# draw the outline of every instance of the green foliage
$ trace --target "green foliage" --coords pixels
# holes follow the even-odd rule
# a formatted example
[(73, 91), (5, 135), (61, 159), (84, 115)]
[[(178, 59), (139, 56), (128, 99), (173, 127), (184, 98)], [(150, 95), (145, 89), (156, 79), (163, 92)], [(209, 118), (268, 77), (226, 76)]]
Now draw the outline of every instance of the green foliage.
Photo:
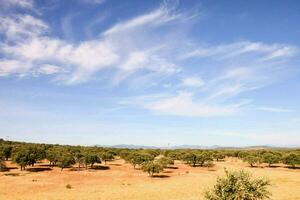
[(88, 153), (87, 151), (84, 155), (84, 161), (86, 169), (88, 168), (88, 165), (90, 165), (92, 169), (94, 167), (92, 166), (96, 163), (101, 163), (101, 160), (97, 153), (88, 151)]
[(225, 155), (223, 152), (217, 152), (219, 151), (213, 153), (213, 158), (217, 160), (216, 161), (224, 160), (226, 156)]
[(256, 156), (254, 155), (250, 155), (252, 154), (248, 155), (242, 158), (243, 161), (248, 163), (251, 167), (254, 167), (256, 163), (257, 164), (258, 164), (260, 159)]
[(210, 200), (260, 200), (267, 199), (271, 196), (268, 190), (270, 183), (268, 180), (259, 178), (254, 180), (249, 173), (242, 171), (238, 171), (232, 172), (225, 170), (226, 176), (222, 178), (219, 177), (214, 187), (211, 191), (207, 191), (205, 195), (205, 199)]
[(13, 161), (19, 165), (21, 170), (21, 171), (25, 169), (25, 168), (29, 163), (29, 157), (28, 153), (24, 150), (21, 150), (17, 152), (13, 155)]
[(7, 169), (4, 161), (5, 156), (4, 158), (3, 154), (0, 153), (0, 171), (5, 171)]
[(277, 153), (270, 152), (266, 152), (268, 153), (263, 154), (262, 158), (263, 162), (268, 164), (269, 166), (270, 168), (272, 164), (274, 164), (279, 163), (281, 159), (281, 155)]
[(161, 173), (159, 172), (163, 171), (163, 166), (159, 163), (152, 161), (148, 161), (150, 162), (144, 162), (142, 166), (142, 169), (143, 171), (148, 173), (150, 177), (151, 175), (151, 178), (154, 174), (155, 173)]
[(162, 157), (158, 159), (158, 163), (162, 165), (164, 167), (162, 168), (166, 168), (171, 165), (174, 165), (174, 160), (172, 158), (168, 157)]
[(109, 151), (105, 151), (107, 152), (102, 152), (100, 156), (102, 161), (104, 161), (104, 162), (106, 166), (106, 162), (114, 159), (114, 153)]
[(127, 161), (133, 165), (135, 169), (137, 165), (141, 165), (146, 162), (151, 161), (155, 160), (153, 159), (155, 158), (151, 155), (147, 153), (135, 153), (137, 152), (133, 153), (127, 157)]
[(211, 161), (212, 161), (212, 155), (208, 152), (202, 151), (204, 152), (190, 152), (186, 154), (183, 156), (183, 160), (187, 162), (188, 164), (193, 166), (194, 168), (197, 165), (201, 166), (202, 168), (206, 162)]
[(296, 166), (296, 165), (300, 165), (300, 154), (292, 153), (290, 153), (286, 155), (283, 159), (283, 163), (292, 167), (293, 168), (297, 167)]
[(12, 151), (13, 147), (9, 145), (3, 145), (5, 146), (0, 146), (0, 153), (5, 159), (6, 160), (7, 160), (11, 157), (12, 153)]
[(59, 157), (59, 150), (57, 150), (53, 148), (49, 149), (48, 149), (46, 153), (46, 159), (50, 162), (49, 166), (50, 164), (50, 167), (54, 167), (58, 161)]
[(58, 159), (57, 164), (61, 169), (61, 171), (65, 168), (69, 167), (76, 163), (74, 158), (72, 154), (68, 153), (64, 153), (60, 155)]

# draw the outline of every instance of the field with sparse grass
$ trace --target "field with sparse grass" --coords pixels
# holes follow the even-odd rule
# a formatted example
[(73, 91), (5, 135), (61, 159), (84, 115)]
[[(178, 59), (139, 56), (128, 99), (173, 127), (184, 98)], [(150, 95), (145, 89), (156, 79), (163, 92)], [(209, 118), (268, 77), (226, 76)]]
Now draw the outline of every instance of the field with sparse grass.
[(5, 162), (10, 171), (0, 172), (0, 199), (3, 200), (159, 200), (198, 200), (203, 199), (204, 191), (212, 187), (215, 182), (217, 177), (224, 175), (224, 168), (231, 169), (243, 169), (249, 171), (256, 177), (265, 177), (271, 180), (271, 184), (270, 191), (273, 193), (271, 199), (278, 200), (300, 200), (300, 169), (291, 169), (281, 166), (276, 166), (271, 168), (265, 167), (261, 167), (251, 168), (246, 164), (236, 158), (230, 158), (223, 162), (215, 162), (215, 166), (210, 168), (192, 167), (176, 161), (175, 167), (166, 169), (158, 175), (152, 178), (140, 170), (134, 170), (132, 165), (125, 163), (122, 159), (118, 159), (108, 162), (107, 166), (101, 165), (96, 165), (95, 169), (90, 169), (86, 170), (82, 167), (79, 172), (76, 168), (68, 168), (61, 171), (58, 167), (48, 168), (48, 162), (39, 162), (33, 167), (29, 167), (24, 171), (21, 172), (17, 166), (9, 161)]

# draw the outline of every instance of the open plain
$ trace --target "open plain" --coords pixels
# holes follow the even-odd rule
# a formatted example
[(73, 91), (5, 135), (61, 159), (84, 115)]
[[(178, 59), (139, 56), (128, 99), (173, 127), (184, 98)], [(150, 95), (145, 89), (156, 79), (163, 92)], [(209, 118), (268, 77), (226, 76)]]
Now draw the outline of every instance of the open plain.
[[(252, 173), (256, 177), (267, 177), (271, 182), (270, 190), (272, 194), (271, 199), (278, 200), (300, 200), (300, 169), (289, 169), (282, 166), (277, 166), (270, 168), (266, 167), (249, 168), (247, 164), (235, 158), (229, 158), (222, 162), (215, 162), (215, 166), (210, 168), (192, 167), (177, 161), (174, 168), (166, 169), (158, 175), (152, 178), (140, 170), (133, 169), (132, 165), (125, 163), (121, 158), (107, 163), (107, 167), (98, 164), (97, 169), (90, 169), (86, 170), (83, 168), (79, 171), (75, 168), (68, 168), (61, 171), (58, 167), (49, 168), (48, 163), (44, 162), (37, 163), (34, 167), (28, 167), (27, 170), (21, 172), (17, 166), (8, 161), (7, 166), (11, 169), (6, 172), (0, 172), (0, 199), (3, 200), (142, 200), (183, 200), (202, 200), (205, 191), (213, 186), (218, 176), (224, 175), (224, 168), (231, 170), (238, 169), (243, 169)], [(69, 184), (69, 188), (65, 187)]]

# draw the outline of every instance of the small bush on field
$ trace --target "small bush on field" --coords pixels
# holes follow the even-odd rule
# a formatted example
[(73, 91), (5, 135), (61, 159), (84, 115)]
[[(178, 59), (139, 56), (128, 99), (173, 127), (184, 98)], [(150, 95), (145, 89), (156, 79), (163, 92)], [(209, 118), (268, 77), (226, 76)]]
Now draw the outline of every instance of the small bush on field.
[(230, 172), (225, 169), (225, 173), (226, 173), (225, 177), (217, 179), (217, 182), (212, 190), (205, 192), (205, 200), (258, 200), (269, 199), (271, 193), (267, 190), (270, 183), (268, 180), (259, 178), (254, 180), (251, 175), (244, 171), (236, 171)]
[(67, 184), (66, 187), (68, 189), (72, 189), (72, 186), (69, 184)]

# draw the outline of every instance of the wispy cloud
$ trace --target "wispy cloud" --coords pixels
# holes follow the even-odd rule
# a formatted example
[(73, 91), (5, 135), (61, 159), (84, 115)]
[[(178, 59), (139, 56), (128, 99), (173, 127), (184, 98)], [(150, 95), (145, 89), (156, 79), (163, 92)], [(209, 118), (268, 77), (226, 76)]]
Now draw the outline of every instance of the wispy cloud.
[(244, 106), (248, 105), (248, 102), (243, 101), (233, 104), (216, 104), (195, 100), (194, 94), (189, 92), (179, 92), (178, 94), (169, 96), (160, 95), (141, 97), (131, 99), (128, 101), (122, 101), (121, 103), (126, 105), (134, 105), (148, 110), (156, 114), (161, 115), (177, 116), (186, 117), (216, 117), (229, 116), (237, 114), (241, 112)]
[(268, 112), (283, 113), (288, 113), (295, 112), (295, 110), (281, 108), (273, 107), (258, 107), (257, 110)]
[[(292, 45), (246, 41), (242, 41), (213, 45), (202, 45), (201, 41), (193, 41), (188, 37), (189, 27), (193, 25), (193, 20), (197, 14), (177, 10), (175, 6), (163, 2), (158, 8), (135, 17), (112, 24), (92, 39), (85, 39), (75, 42), (52, 36), (50, 24), (29, 14), (23, 15), (10, 15), (0, 20), (0, 33), (6, 38), (0, 45), (0, 51), (4, 58), (0, 60), (0, 76), (9, 76), (14, 75), (23, 76), (30, 75), (35, 76), (46, 75), (54, 77), (54, 80), (67, 84), (72, 85), (90, 81), (95, 76), (101, 76), (105, 71), (109, 74), (107, 83), (115, 86), (124, 82), (129, 89), (136, 88), (140, 86), (153, 87), (166, 91), (167, 97), (153, 99), (142, 105), (137, 105), (159, 114), (201, 117), (233, 115), (240, 112), (246, 104), (238, 95), (262, 88), (272, 83), (290, 66), (290, 62), (298, 53), (298, 48)], [(72, 35), (70, 24), (71, 17), (67, 16), (62, 22), (66, 35)], [(259, 109), (271, 112), (287, 112), (287, 110), (264, 107)], [(92, 22), (90, 27), (108, 18), (99, 16), (96, 21)], [(194, 75), (196, 70), (201, 77)], [(93, 28), (88, 28), (86, 32), (91, 35), (88, 30)], [(181, 92), (177, 90), (190, 91), (188, 92)]]
[(5, 17), (0, 19), (0, 33), (4, 34), (6, 38), (10, 41), (18, 41), (31, 38), (36, 37), (47, 31), (49, 27), (43, 21), (32, 16), (27, 14), (25, 15), (18, 15), (11, 17)]
[(182, 80), (181, 86), (182, 84), (182, 86), (193, 87), (201, 87), (205, 85), (205, 83), (201, 78), (195, 77), (188, 77), (183, 79)]
[(18, 7), (30, 9), (33, 8), (33, 0), (0, 0), (0, 2), (1, 6), (8, 7)]
[(186, 59), (196, 57), (212, 57), (216, 59), (226, 59), (230, 58), (244, 55), (249, 54), (259, 55), (263, 61), (278, 58), (284, 57), (288, 57), (292, 56), (296, 54), (298, 50), (296, 47), (287, 45), (279, 44), (272, 44), (270, 45), (258, 42), (243, 41), (237, 42), (229, 44), (225, 44), (214, 46), (207, 46), (199, 47), (186, 53), (181, 56), (182, 59)]

